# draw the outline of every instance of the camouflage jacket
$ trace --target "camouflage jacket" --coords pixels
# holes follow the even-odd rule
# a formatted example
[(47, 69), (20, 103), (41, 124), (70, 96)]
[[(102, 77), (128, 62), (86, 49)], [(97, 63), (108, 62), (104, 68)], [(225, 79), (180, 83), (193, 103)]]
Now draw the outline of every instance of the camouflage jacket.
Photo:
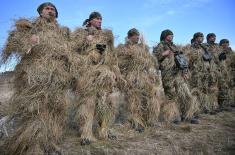
[[(106, 45), (106, 51), (112, 51), (114, 47), (114, 39), (113, 34), (111, 30), (98, 30), (95, 28), (91, 27), (88, 27), (84, 28), (79, 28), (75, 30), (72, 34), (72, 38), (73, 50), (81, 54), (87, 54), (91, 51), (93, 50), (97, 50), (96, 47), (97, 44), (102, 44)], [(90, 35), (94, 38), (90, 41), (88, 41), (86, 37)]]
[(201, 48), (203, 47), (199, 45), (201, 44), (193, 43), (192, 43), (189, 48), (189, 52), (190, 51), (187, 56), (188, 56), (190, 68), (190, 70), (198, 72), (205, 72), (211, 68), (211, 65), (209, 64), (213, 63), (212, 61), (210, 62), (204, 61), (203, 58), (203, 54), (205, 53), (205, 49)]
[(212, 54), (214, 63), (217, 65), (219, 64), (219, 54), (221, 53), (221, 49), (217, 43), (212, 44), (206, 43), (204, 44), (203, 44), (208, 50), (208, 51)]
[(167, 56), (162, 56), (162, 53), (167, 50), (176, 51), (178, 50), (176, 46), (172, 43), (167, 43), (163, 41), (161, 42), (153, 49), (153, 53), (157, 59), (159, 64), (160, 69), (163, 70), (175, 69), (175, 66), (174, 55), (173, 53)]
[(148, 72), (151, 70), (155, 71), (156, 69), (157, 64), (156, 60), (149, 52), (149, 47), (146, 45), (141, 43), (139, 44), (132, 44), (128, 42), (125, 42), (127, 43), (123, 45), (123, 44), (118, 45), (118, 46), (115, 51), (116, 54), (118, 59), (118, 64), (121, 71), (123, 73), (134, 71), (147, 72)]

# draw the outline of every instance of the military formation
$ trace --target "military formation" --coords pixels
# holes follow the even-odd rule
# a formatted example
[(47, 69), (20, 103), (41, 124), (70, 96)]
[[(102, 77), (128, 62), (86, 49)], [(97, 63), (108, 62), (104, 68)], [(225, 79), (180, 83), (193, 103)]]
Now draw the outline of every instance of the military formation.
[(10, 33), (2, 54), (2, 61), (6, 62), (15, 53), (21, 57), (15, 69), (15, 93), (10, 100), (8, 114), (10, 118), (17, 118), (15, 132), (5, 140), (6, 154), (48, 154), (61, 152), (59, 145), (66, 134), (67, 129), (75, 130), (81, 138), (80, 145), (87, 145), (100, 139), (109, 139), (114, 140), (118, 138), (114, 126), (117, 122), (138, 132), (144, 132), (147, 127), (154, 127), (160, 122), (173, 123), (178, 124), (182, 122), (200, 124), (200, 114), (215, 114), (222, 111), (232, 111), (235, 104), (235, 54), (229, 46), (229, 40), (223, 39), (217, 45), (215, 33), (210, 33), (206, 36), (207, 42), (203, 44), (204, 36), (200, 31), (194, 34), (190, 44), (183, 46), (178, 46), (173, 43), (174, 33), (168, 29), (162, 31), (159, 43), (150, 51), (139, 31), (134, 28), (128, 31), (125, 43), (114, 47), (114, 37), (111, 30), (102, 29), (102, 15), (98, 12), (92, 12), (83, 23), (83, 27), (78, 28), (72, 32), (66, 27), (62, 27), (57, 23), (58, 11), (51, 2), (41, 4), (38, 8), (39, 17), (33, 20), (23, 19), (16, 21), (14, 30)]

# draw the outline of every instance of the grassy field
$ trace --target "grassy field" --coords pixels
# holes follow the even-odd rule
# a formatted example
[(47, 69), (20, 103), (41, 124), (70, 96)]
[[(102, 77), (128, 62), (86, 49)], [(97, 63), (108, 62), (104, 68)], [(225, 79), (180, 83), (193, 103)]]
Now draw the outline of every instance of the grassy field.
[(74, 155), (78, 154), (91, 155), (149, 155), (157, 154), (164, 155), (212, 155), (214, 154), (219, 155), (235, 155), (235, 109), (231, 112), (222, 112), (215, 115), (201, 115), (200, 120), (201, 121), (199, 125), (195, 125), (184, 123), (177, 125), (160, 123), (158, 126), (147, 129), (145, 132), (141, 133), (132, 130), (121, 125), (116, 125), (115, 129), (118, 131), (118, 139), (113, 141), (112, 140), (106, 141), (99, 141), (88, 146), (80, 146), (80, 140), (77, 135), (73, 132), (68, 132), (66, 136), (62, 145), (62, 150), (65, 155)]

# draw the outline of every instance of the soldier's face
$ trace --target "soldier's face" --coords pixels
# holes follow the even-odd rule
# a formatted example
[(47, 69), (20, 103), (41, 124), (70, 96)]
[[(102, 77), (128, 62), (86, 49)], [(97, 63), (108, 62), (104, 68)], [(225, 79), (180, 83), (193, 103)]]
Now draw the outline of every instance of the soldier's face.
[(216, 37), (213, 36), (209, 38), (208, 41), (211, 42), (215, 42), (216, 41)]
[(229, 43), (223, 43), (222, 46), (224, 49), (229, 48)]
[(168, 42), (172, 42), (173, 40), (173, 35), (168, 35), (165, 40)]
[(198, 37), (197, 40), (198, 43), (202, 43), (204, 39), (204, 37)]
[(97, 18), (93, 18), (93, 19), (89, 21), (90, 25), (98, 29), (101, 29), (102, 19), (103, 18), (99, 17)]
[(139, 36), (138, 35), (134, 35), (130, 37), (127, 38), (133, 43), (136, 44), (139, 42)]
[(50, 6), (45, 6), (47, 7), (44, 7), (40, 15), (45, 18), (48, 19), (55, 19), (56, 17), (56, 12), (54, 7)]

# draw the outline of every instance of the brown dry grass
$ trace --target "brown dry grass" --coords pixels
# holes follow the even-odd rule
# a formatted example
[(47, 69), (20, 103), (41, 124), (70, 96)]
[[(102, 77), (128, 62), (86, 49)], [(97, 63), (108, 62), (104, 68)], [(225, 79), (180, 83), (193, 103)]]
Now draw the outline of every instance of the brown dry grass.
[(150, 155), (154, 154), (173, 155), (185, 155), (192, 154), (199, 155), (206, 154), (221, 155), (225, 155), (234, 154), (235, 152), (234, 148), (235, 144), (235, 111), (231, 112), (223, 112), (216, 115), (202, 115), (200, 120), (202, 121), (199, 125), (195, 125), (187, 124), (183, 123), (179, 125), (160, 123), (154, 128), (150, 128), (146, 129), (144, 133), (139, 134), (139, 133), (135, 131), (130, 129), (123, 125), (116, 125), (115, 128), (118, 132), (118, 139), (115, 141), (107, 141), (101, 140), (88, 146), (80, 146), (80, 138), (78, 138), (74, 132), (67, 132), (62, 146), (62, 151), (65, 155), (69, 155), (82, 154), (80, 155), (92, 154), (101, 155), (106, 154), (113, 155), (117, 154), (124, 155), (128, 154), (133, 155)]

